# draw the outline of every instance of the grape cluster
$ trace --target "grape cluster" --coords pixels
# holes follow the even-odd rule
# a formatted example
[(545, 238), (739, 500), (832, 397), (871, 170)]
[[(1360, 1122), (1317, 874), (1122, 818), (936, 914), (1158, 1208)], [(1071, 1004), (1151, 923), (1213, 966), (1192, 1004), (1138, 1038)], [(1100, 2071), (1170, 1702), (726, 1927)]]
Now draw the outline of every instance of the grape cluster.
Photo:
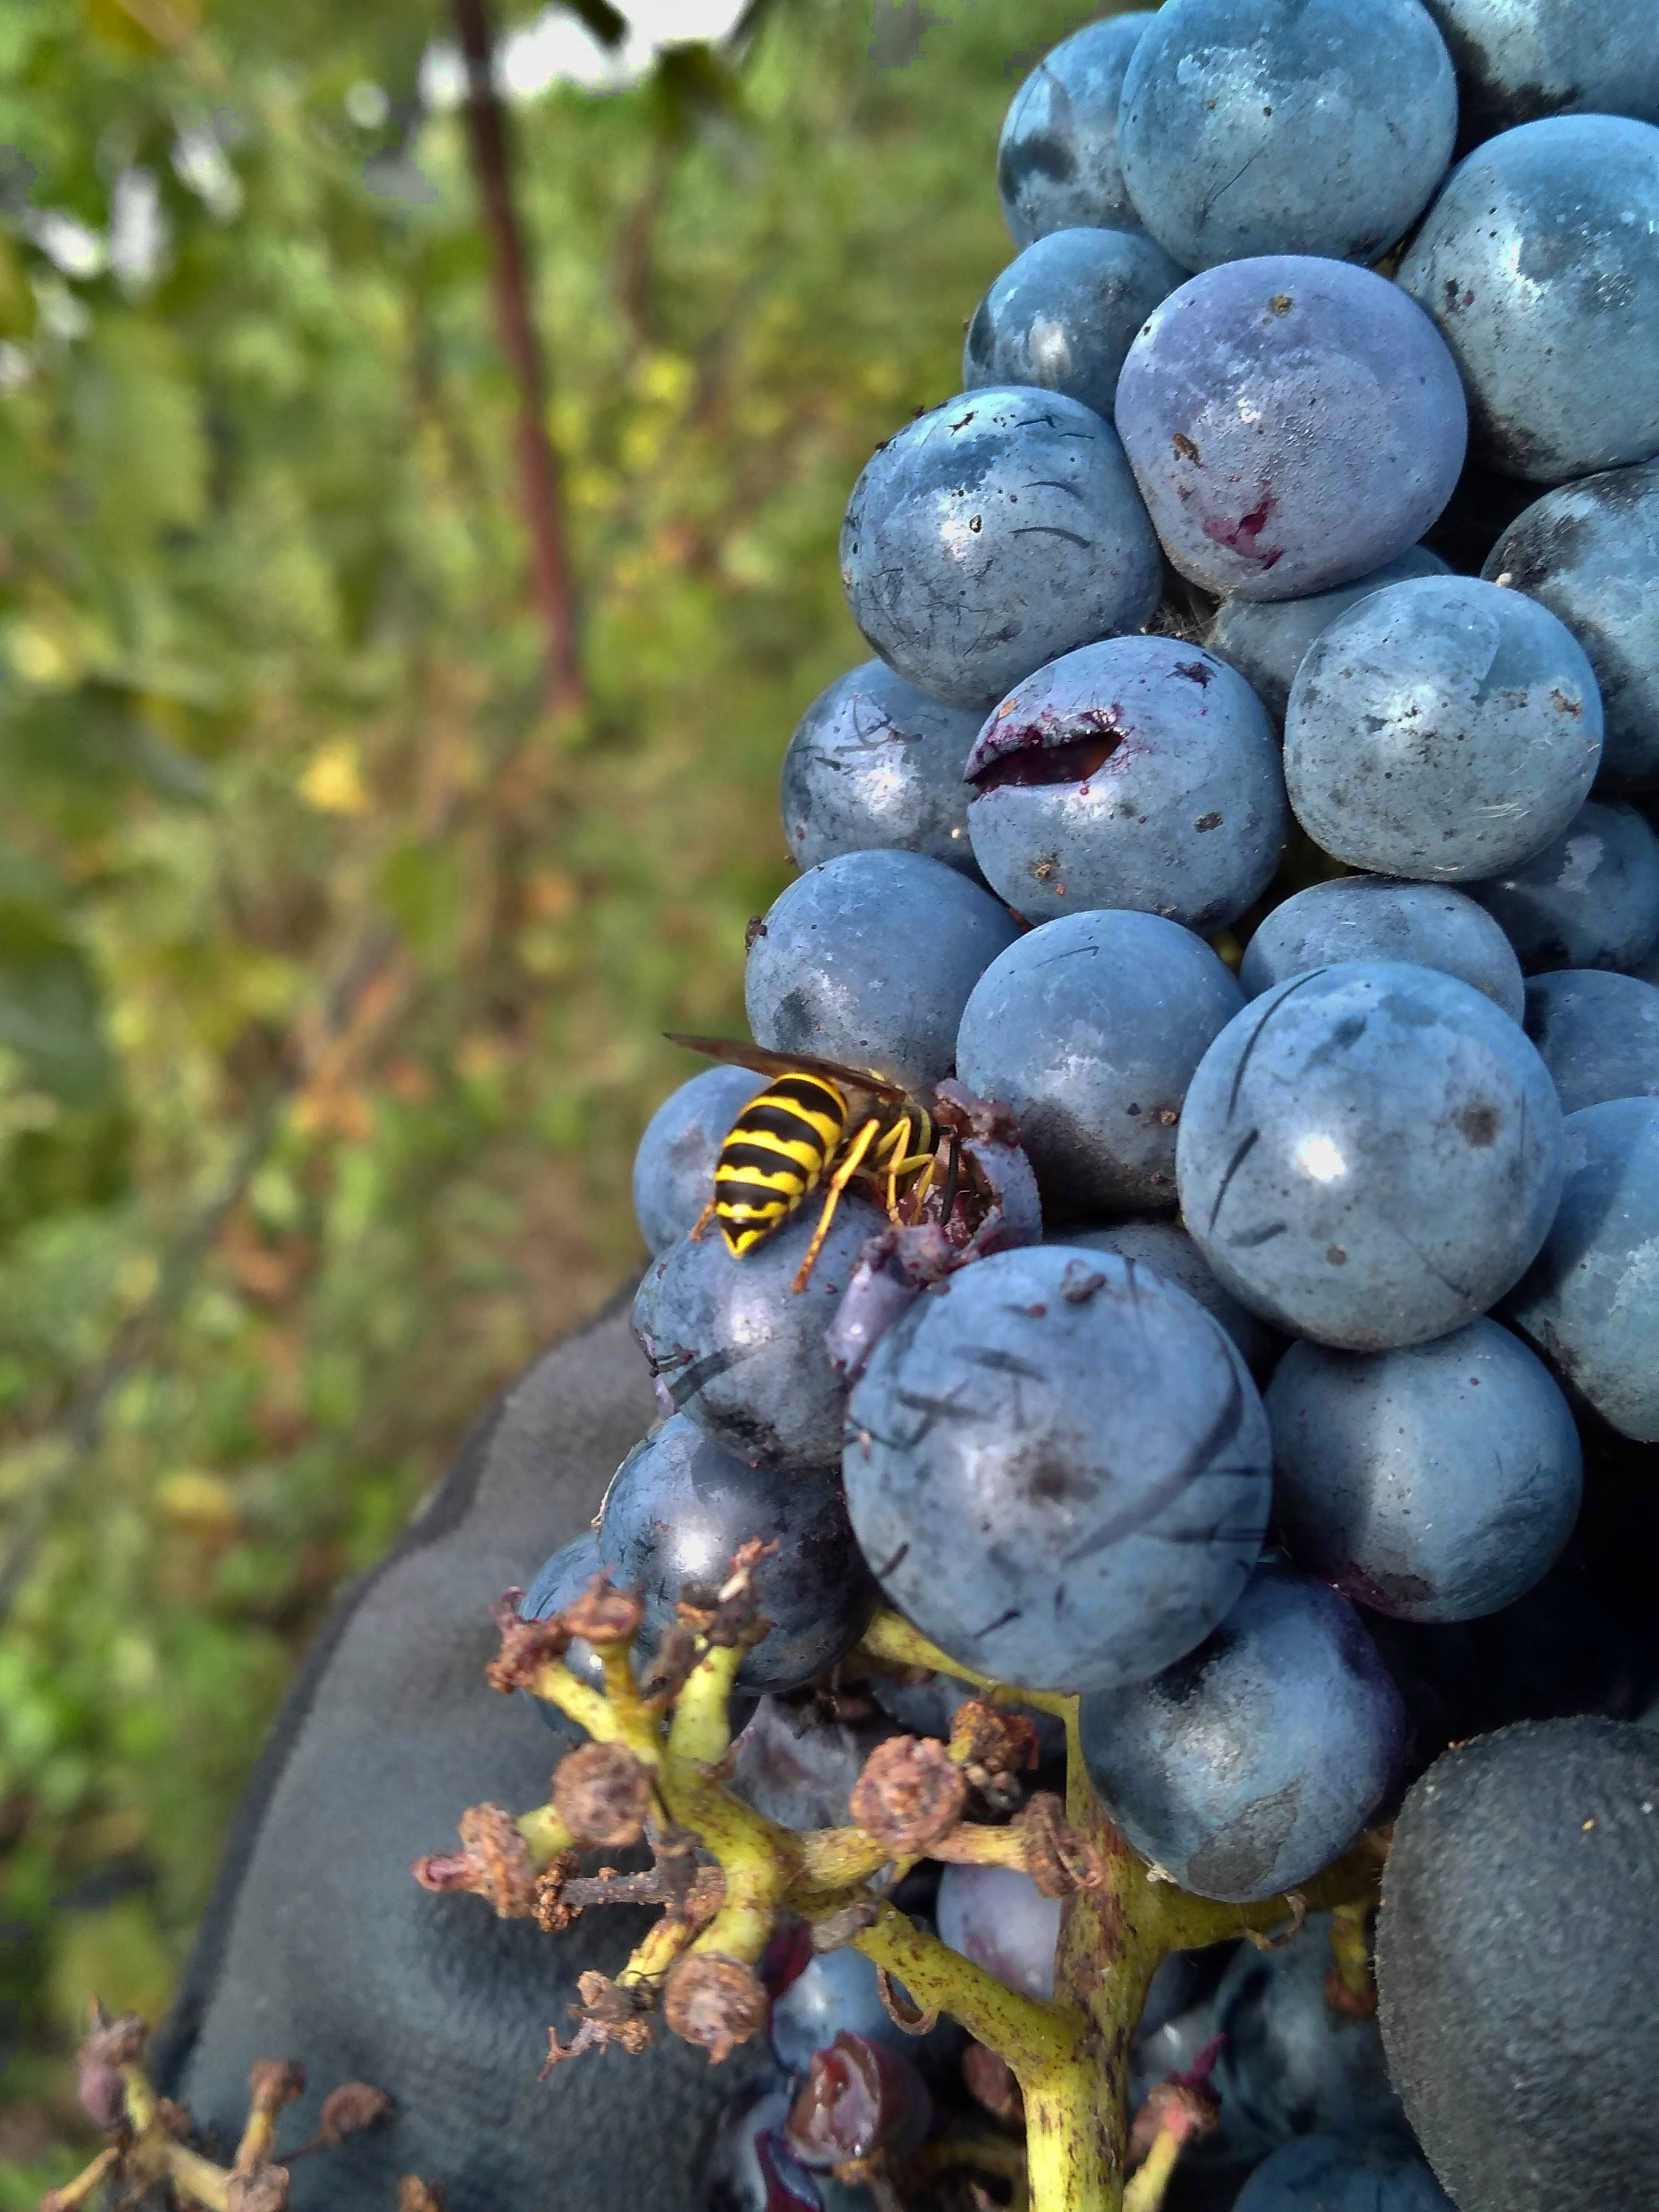
[[(874, 654), (808, 706), (783, 762), (784, 834), (801, 872), (752, 929), (744, 994), (756, 1047), (836, 1065), (926, 1108), (932, 1164), (920, 1182), (857, 1175), (801, 1287), (821, 1190), (741, 1257), (707, 1220), (719, 1150), (762, 1074), (726, 1066), (693, 1077), (659, 1109), (639, 1149), (635, 1200), (653, 1258), (634, 1316), (668, 1419), (624, 1462), (592, 1535), (547, 1565), (526, 1612), (554, 1612), (598, 1565), (644, 1593), (647, 1646), (744, 1538), (771, 1541), (754, 1584), (773, 1627), (738, 1676), (769, 1711), (824, 1684), (882, 1598), (959, 1665), (1033, 1692), (1074, 1694), (1087, 1777), (1127, 1844), (1195, 1897), (1243, 1903), (1297, 1890), (1403, 1803), (1382, 1921), (1384, 2015), (1320, 1917), (1277, 1955), (1175, 1957), (1141, 2020), (1138, 2075), (1221, 2103), (1188, 2201), (1245, 2212), (1528, 2212), (1650, 2203), (1659, 2148), (1650, 2089), (1613, 2108), (1595, 2087), (1622, 2039), (1656, 2051), (1651, 1996), (1630, 1998), (1613, 1931), (1652, 1922), (1659, 1856), (1653, 1741), (1634, 1727), (1659, 1658), (1639, 1591), (1659, 1398), (1659, 34), (1645, 0), (1176, 0), (1082, 29), (1039, 64), (1008, 111), (996, 178), (1018, 252), (969, 321), (961, 391), (895, 433), (853, 486), (840, 541), (847, 600)], [(772, 1959), (772, 2068), (734, 2104), (707, 2163), (711, 2207), (818, 2211), (865, 2201), (839, 2169), (928, 2127), (927, 2052), (896, 2036), (862, 1959)], [(951, 1866), (930, 1902), (945, 1941), (1029, 1993), (1052, 1990), (1060, 1906), (1011, 1867)], [(1607, 1887), (1555, 1994), (1528, 1937), (1588, 1881)], [(950, 1698), (878, 1680), (876, 1703), (921, 1737), (950, 1735)], [(1590, 2195), (1559, 2193), (1576, 2157)], [(842, 1157), (826, 1134), (809, 1185)]]

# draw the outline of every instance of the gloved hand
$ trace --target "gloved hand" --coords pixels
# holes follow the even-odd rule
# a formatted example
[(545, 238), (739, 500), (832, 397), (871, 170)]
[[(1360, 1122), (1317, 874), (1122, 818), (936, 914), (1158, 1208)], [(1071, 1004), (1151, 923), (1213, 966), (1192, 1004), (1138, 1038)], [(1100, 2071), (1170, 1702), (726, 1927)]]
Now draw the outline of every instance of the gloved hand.
[(392, 2212), (398, 2175), (414, 2172), (444, 2187), (451, 2212), (691, 2212), (691, 2154), (707, 2121), (744, 2070), (739, 2058), (719, 2068), (665, 2033), (647, 2054), (588, 2053), (538, 2082), (550, 2024), (567, 2036), (577, 1975), (589, 1966), (615, 1972), (649, 1917), (607, 1907), (558, 1936), (494, 1917), (478, 1897), (425, 1893), (409, 1873), (417, 1854), (452, 1848), (459, 1814), (485, 1799), (518, 1811), (543, 1802), (559, 1747), (526, 1700), (490, 1692), (483, 1672), (497, 1644), (488, 1606), (588, 1523), (612, 1469), (655, 1418), (650, 1382), (620, 1304), (536, 1363), (478, 1424), (455, 1466), (389, 1558), (343, 1600), (289, 1697), (245, 1799), (175, 2008), (151, 2051), (157, 2085), (234, 2144), (246, 2112), (247, 2069), (256, 2058), (300, 2058), (310, 2086), (281, 2130), (284, 2145), (307, 2140), (325, 2093), (348, 2078), (372, 2081), (397, 2100), (392, 2124), (295, 2166), (294, 2212)]

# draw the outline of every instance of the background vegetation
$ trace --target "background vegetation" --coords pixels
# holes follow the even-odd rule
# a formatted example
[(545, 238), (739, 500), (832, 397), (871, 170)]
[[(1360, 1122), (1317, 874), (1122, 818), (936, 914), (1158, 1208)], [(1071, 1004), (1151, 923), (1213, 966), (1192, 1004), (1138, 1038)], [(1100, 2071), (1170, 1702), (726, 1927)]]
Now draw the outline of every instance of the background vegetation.
[(565, 474), (588, 702), (548, 713), (512, 444), (515, 395), (491, 325), (488, 253), (460, 118), (421, 100), (422, 55), (448, 28), (439, 0), (8, 0), (0, 32), (0, 2212), (71, 2170), (78, 2129), (64, 2065), (88, 1994), (160, 2012), (210, 1881), (223, 1828), (291, 1667), (335, 1591), (380, 1553), (496, 1386), (623, 1283), (641, 1256), (627, 1194), (631, 1151), (650, 1109), (688, 1069), (658, 1032), (739, 1024), (744, 924), (787, 879), (775, 770), (800, 708), (863, 650), (840, 599), (834, 540), (847, 489), (876, 441), (957, 386), (962, 320), (1010, 252), (992, 185), (1000, 115), (1029, 61), (1097, 10), (1058, 0), (775, 1), (739, 51), (680, 48), (635, 88), (599, 95), (562, 86), (515, 111), (518, 191), (552, 375), (546, 422)]

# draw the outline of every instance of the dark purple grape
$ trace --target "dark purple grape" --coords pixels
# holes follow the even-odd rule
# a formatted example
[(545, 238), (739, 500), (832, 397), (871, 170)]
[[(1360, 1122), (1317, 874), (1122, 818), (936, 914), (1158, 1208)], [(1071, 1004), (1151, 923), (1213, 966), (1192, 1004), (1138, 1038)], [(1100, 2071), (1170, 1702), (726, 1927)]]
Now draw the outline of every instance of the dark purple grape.
[(1566, 1115), (1619, 1097), (1659, 1097), (1659, 988), (1632, 975), (1564, 969), (1534, 977), (1526, 986), (1525, 1029), (1551, 1074)]
[(790, 2148), (782, 2133), (798, 2087), (794, 2081), (768, 2069), (738, 2085), (696, 2160), (692, 2187), (696, 2212), (876, 2212), (868, 2192), (809, 2170)]
[(817, 1224), (822, 1201), (811, 1196), (799, 1212), (762, 1243), (735, 1259), (717, 1231), (672, 1245), (647, 1270), (633, 1304), (632, 1328), (655, 1376), (674, 1406), (721, 1449), (781, 1473), (824, 1467), (838, 1454), (847, 1394), (845, 1380), (831, 1365), (823, 1339), (864, 1243), (884, 1226), (884, 1215), (869, 1201), (844, 1195), (812, 1272), (800, 1292), (791, 1287)]
[(880, 2152), (899, 2159), (918, 2148), (928, 2132), (933, 2115), (932, 2100), (923, 2080), (911, 2062), (884, 2042), (844, 2028), (837, 2032), (831, 2045), (811, 2052), (805, 2078), (793, 2100), (782, 2132), (784, 2142), (805, 2166), (826, 2168), (870, 2158)]
[(856, 1726), (838, 1719), (817, 1698), (803, 1704), (763, 1697), (735, 1746), (736, 1764), (728, 1784), (734, 1794), (781, 1826), (799, 1831), (852, 1825), (849, 1796), (871, 1750), (895, 1729), (879, 1716)]
[(910, 852), (868, 850), (842, 854), (798, 877), (770, 907), (750, 950), (745, 975), (745, 1004), (756, 1042), (776, 1053), (806, 1053), (872, 1072), (913, 1091), (927, 1092), (952, 1070), (961, 1012), (983, 970), (1019, 935), (1019, 925), (988, 891), (939, 860)]
[(1152, 1679), (1085, 1696), (1082, 1710), (1083, 1745), (1091, 1776), (1109, 1814), (1135, 1848), (1197, 1894), (1235, 1900), (1263, 1899), (1309, 1880), (1348, 1846), (1372, 1815), (1397, 1771), (1406, 1747), (1406, 1716), (1398, 1692), (1352, 1607), (1337, 1591), (1279, 1565), (1261, 1565), (1219, 1628), (1194, 1650)]
[(878, 449), (854, 485), (841, 533), (841, 570), (853, 617), (872, 647), (907, 680), (949, 704), (987, 713), (1009, 687), (1058, 655), (1095, 639), (1140, 627), (1155, 612), (1162, 582), (1157, 542), (1114, 428), (1091, 409), (1060, 393), (1011, 386), (967, 392), (910, 422)]
[(1553, 116), (1508, 131), (1468, 155), (1453, 173), (1399, 264), (1398, 284), (1437, 321), (1468, 389), (1472, 456), (1498, 471), (1543, 485), (1652, 458), (1659, 448), (1659, 379), (1654, 375), (1655, 330), (1659, 328), (1659, 260), (1651, 246), (1659, 216), (1659, 129), (1611, 114)]
[(1128, 352), (1116, 395), (1116, 426), (1164, 548), (1178, 570), (1207, 591), (1251, 599), (1299, 599), (1370, 574), (1413, 546), (1447, 504), (1463, 461), (1467, 412), (1455, 365), (1431, 323), (1395, 285), (1364, 269), (1302, 255), (1270, 255), (1209, 270), (1183, 285), (1154, 311)]
[(1451, 158), (1456, 124), (1456, 88), (1446, 47), (1415, 0), (1169, 0), (1136, 46), (1125, 77), (1117, 145), (1130, 198), (1146, 228), (1185, 266), (1200, 270), (1248, 256), (1296, 254), (1371, 263), (1382, 256), (1428, 204)]
[(1659, 939), (1659, 840), (1643, 816), (1626, 802), (1589, 800), (1551, 842), (1497, 875), (1466, 885), (1468, 891), (1503, 927), (1528, 975), (1560, 969), (1627, 969), (1638, 964)]
[(1004, 216), (1017, 246), (1024, 247), (1055, 231), (1079, 225), (1138, 229), (1139, 224), (1125, 188), (1115, 146), (1123, 74), (1141, 34), (1154, 19), (1151, 11), (1121, 14), (1086, 26), (1051, 50), (1021, 85), (1006, 113), (997, 151), (997, 183)]
[(1223, 661), (1195, 647), (1162, 636), (1130, 636), (1084, 647), (1036, 672), (1006, 697), (977, 739), (965, 770), (973, 791), (967, 817), (976, 860), (994, 890), (1030, 921), (1042, 922), (1084, 908), (1154, 912), (1204, 934), (1232, 921), (1261, 895), (1276, 870), (1290, 823), (1279, 751), (1266, 713), (1246, 682)]
[[(564, 1608), (582, 1594), (603, 1568), (596, 1531), (586, 1530), (550, 1557), (537, 1572), (519, 1607), (520, 1619), (541, 1620)], [(596, 1688), (603, 1688), (603, 1669), (597, 1653), (584, 1639), (575, 1638), (566, 1650), (565, 1662), (581, 1680)], [(540, 1717), (555, 1735), (574, 1745), (586, 1740), (585, 1733), (556, 1706), (540, 1698), (530, 1698)]]
[(739, 1687), (755, 1692), (793, 1690), (827, 1669), (848, 1651), (866, 1623), (873, 1596), (849, 1528), (836, 1470), (757, 1470), (713, 1444), (682, 1414), (654, 1429), (624, 1461), (605, 1495), (599, 1537), (599, 1550), (620, 1586), (638, 1588), (645, 1602), (644, 1638), (652, 1644), (668, 1624), (688, 1583), (711, 1594), (726, 1580), (736, 1548), (753, 1537), (781, 1547), (756, 1571), (755, 1590), (771, 1632), (745, 1656), (738, 1676)]
[(851, 1400), (842, 1472), (858, 1540), (890, 1600), (955, 1658), (1014, 1684), (1073, 1690), (1135, 1680), (1198, 1644), (1231, 1605), (1259, 1553), (1267, 1504), (1267, 1430), (1253, 1382), (1233, 1341), (1193, 1299), (1113, 1255), (1049, 1246), (989, 1256), (921, 1297), (880, 1343)]
[(1508, 1331), (1484, 1317), (1432, 1342), (1367, 1356), (1297, 1342), (1280, 1362), (1265, 1396), (1275, 1445), (1275, 1524), (1297, 1564), (1364, 1605), (1410, 1621), (1459, 1621), (1499, 1612), (1542, 1578), (1562, 1552), (1577, 1521), (1583, 1486), (1583, 1455), (1569, 1406), (1540, 1361)]
[(967, 831), (963, 767), (979, 728), (978, 714), (939, 704), (896, 675), (878, 659), (852, 669), (825, 689), (808, 707), (792, 738), (781, 770), (781, 811), (786, 838), (796, 863), (805, 870), (851, 851), (902, 848), (945, 862), (973, 879), (976, 875)]
[(1060, 1924), (1060, 1899), (1042, 1896), (1030, 1875), (1015, 1868), (946, 1864), (940, 1877), (936, 1910), (939, 1936), (947, 1946), (985, 1968), (1012, 1988), (1033, 1996), (1049, 1997), (1054, 1995), (1055, 1951)]
[(1649, 465), (1597, 473), (1547, 494), (1514, 519), (1486, 556), (1482, 575), (1538, 599), (1572, 630), (1590, 659), (1601, 690), (1606, 726), (1600, 784), (1609, 790), (1650, 790), (1659, 784), (1659, 465)]
[(1030, 246), (990, 286), (968, 326), (963, 362), (963, 388), (1022, 386), (1053, 390), (1075, 398), (1109, 420), (1122, 361), (1140, 325), (1152, 308), (1182, 281), (1187, 272), (1139, 230), (1080, 228), (1056, 230)]

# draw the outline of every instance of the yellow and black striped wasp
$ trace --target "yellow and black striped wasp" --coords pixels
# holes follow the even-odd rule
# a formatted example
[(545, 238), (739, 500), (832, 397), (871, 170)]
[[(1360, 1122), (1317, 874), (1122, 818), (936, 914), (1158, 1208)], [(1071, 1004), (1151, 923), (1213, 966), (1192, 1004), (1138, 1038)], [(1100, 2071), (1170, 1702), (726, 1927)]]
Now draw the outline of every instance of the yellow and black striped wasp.
[(867, 1072), (811, 1055), (776, 1054), (739, 1040), (669, 1034), (670, 1042), (773, 1079), (741, 1113), (722, 1144), (715, 1165), (715, 1193), (691, 1233), (697, 1237), (716, 1219), (732, 1257), (740, 1258), (781, 1226), (828, 1177), (823, 1208), (792, 1287), (803, 1290), (830, 1229), (842, 1194), (856, 1175), (875, 1183), (890, 1218), (898, 1218), (901, 1197), (911, 1202), (912, 1215), (933, 1182), (940, 1133), (925, 1105), (904, 1090)]

